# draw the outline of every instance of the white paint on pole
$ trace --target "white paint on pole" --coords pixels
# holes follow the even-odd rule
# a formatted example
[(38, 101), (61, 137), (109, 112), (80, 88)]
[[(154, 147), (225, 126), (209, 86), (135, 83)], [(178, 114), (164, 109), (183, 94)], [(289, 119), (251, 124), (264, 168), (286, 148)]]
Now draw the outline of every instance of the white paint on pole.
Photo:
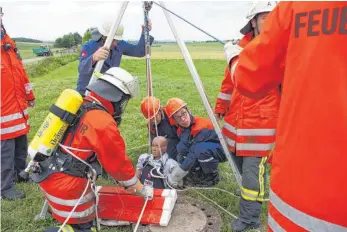
[[(235, 177), (238, 185), (241, 186), (242, 180), (241, 176), (238, 170), (234, 161), (229, 152), (226, 141), (222, 134), (221, 130), (215, 117), (212, 109), (209, 103), (202, 83), (198, 73), (193, 62), (189, 52), (184, 42), (178, 34), (169, 14), (170, 13), (163, 9), (165, 15), (172, 31), (177, 42), (180, 48), (185, 61), (192, 76), (201, 98), (209, 116), (209, 117), (213, 124), (215, 130), (218, 136), (229, 163), (231, 167)], [(165, 7), (164, 2), (160, 1), (161, 6)]]

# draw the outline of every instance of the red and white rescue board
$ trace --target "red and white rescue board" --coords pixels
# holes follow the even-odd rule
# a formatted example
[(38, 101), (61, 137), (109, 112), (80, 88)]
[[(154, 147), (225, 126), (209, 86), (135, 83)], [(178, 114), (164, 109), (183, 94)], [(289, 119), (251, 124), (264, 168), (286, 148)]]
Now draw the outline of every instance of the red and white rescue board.
[[(127, 221), (132, 223), (136, 223), (139, 217), (145, 201), (143, 198), (132, 194), (126, 191), (122, 187), (100, 186), (98, 188), (99, 201), (98, 204), (98, 217), (103, 220), (108, 220)], [(175, 205), (177, 198), (177, 191), (170, 189), (154, 189), (154, 195), (153, 200), (149, 200), (146, 207), (141, 220), (140, 224), (150, 224), (154, 225), (167, 226), (170, 220), (172, 211)]]

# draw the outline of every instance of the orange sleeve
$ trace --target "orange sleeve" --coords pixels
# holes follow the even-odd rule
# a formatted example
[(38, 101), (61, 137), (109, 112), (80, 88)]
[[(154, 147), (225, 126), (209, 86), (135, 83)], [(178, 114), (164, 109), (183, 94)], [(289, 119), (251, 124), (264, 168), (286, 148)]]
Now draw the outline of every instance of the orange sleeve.
[(24, 66), (20, 60), (21, 65), (20, 66), (21, 71), (24, 84), (26, 95), (26, 100), (29, 101), (34, 100), (35, 98), (33, 91), (33, 84), (31, 83), (30, 82), (28, 77), (24, 68)]
[(264, 24), (263, 32), (248, 44), (239, 55), (239, 62), (235, 74), (235, 84), (240, 93), (252, 98), (260, 98), (266, 95), (267, 92), (279, 85), (282, 81), (284, 76), (284, 67), (286, 54), (290, 32), (292, 17), (292, 2), (280, 2), (272, 12), (268, 16)]
[(135, 171), (131, 161), (126, 153), (126, 148), (125, 143), (119, 131), (116, 123), (114, 120), (110, 120), (110, 117), (105, 117), (101, 114), (106, 114), (105, 112), (101, 112), (98, 116), (108, 122), (106, 128), (104, 125), (99, 128), (95, 128), (95, 135), (89, 138), (91, 144), (94, 144), (94, 149), (101, 164), (104, 168), (115, 180), (120, 181), (127, 182), (127, 181), (131, 182), (135, 181)]
[(220, 113), (224, 114), (227, 112), (230, 102), (234, 85), (231, 79), (229, 67), (227, 66), (225, 70), (224, 76), (224, 80), (222, 82), (221, 86), (220, 91), (217, 98), (215, 108), (215, 113)]

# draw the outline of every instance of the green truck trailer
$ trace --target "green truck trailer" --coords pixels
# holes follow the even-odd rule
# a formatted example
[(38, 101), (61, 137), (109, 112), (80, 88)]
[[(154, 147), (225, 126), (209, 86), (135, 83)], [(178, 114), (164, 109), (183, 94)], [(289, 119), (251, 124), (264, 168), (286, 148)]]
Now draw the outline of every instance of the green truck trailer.
[(53, 54), (48, 45), (42, 45), (38, 48), (36, 48), (32, 49), (33, 53), (38, 56), (52, 56)]

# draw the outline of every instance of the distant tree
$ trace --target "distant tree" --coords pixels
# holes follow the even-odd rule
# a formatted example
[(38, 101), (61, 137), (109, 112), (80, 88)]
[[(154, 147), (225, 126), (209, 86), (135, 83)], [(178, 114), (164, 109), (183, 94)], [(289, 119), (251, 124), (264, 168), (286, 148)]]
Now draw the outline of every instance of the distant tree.
[(21, 37), (17, 37), (15, 38), (11, 38), (16, 42), (24, 42), (39, 43), (43, 43), (43, 41), (29, 38)]
[(55, 40), (54, 47), (59, 48), (63, 47), (62, 42), (62, 38), (58, 38)]
[(82, 44), (83, 44), (91, 39), (91, 34), (92, 30), (96, 29), (94, 28), (88, 28), (84, 34), (82, 40)]
[(82, 40), (82, 36), (77, 32), (76, 32), (73, 34), (74, 38), (76, 44), (75, 45), (81, 44)]
[(82, 37), (78, 34), (80, 33), (74, 32), (76, 33), (71, 33), (67, 34), (62, 37), (57, 38), (54, 45), (55, 47), (70, 48), (73, 46), (76, 46), (82, 42)]

